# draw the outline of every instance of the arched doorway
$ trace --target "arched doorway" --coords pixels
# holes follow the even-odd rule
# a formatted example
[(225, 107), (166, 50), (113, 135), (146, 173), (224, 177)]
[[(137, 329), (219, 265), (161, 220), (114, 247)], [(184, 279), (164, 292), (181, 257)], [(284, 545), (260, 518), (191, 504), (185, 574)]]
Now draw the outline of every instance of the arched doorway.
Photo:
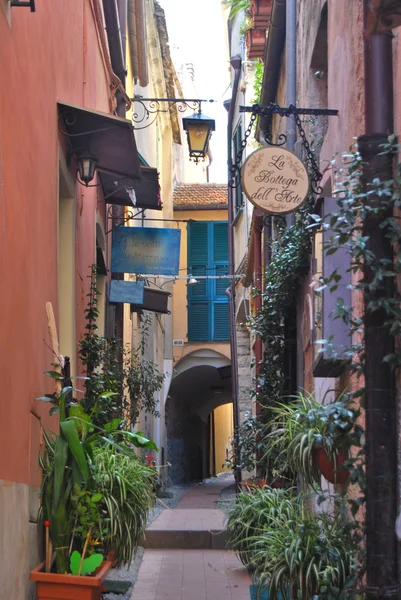
[(172, 380), (166, 405), (167, 455), (167, 460), (170, 465), (169, 476), (172, 483), (180, 483), (203, 479), (209, 476), (212, 470), (210, 457), (215, 440), (211, 420), (211, 415), (216, 408), (231, 402), (231, 379), (229, 371), (230, 361), (227, 357), (211, 349), (202, 349), (187, 355), (178, 362), (175, 369), (175, 374)]

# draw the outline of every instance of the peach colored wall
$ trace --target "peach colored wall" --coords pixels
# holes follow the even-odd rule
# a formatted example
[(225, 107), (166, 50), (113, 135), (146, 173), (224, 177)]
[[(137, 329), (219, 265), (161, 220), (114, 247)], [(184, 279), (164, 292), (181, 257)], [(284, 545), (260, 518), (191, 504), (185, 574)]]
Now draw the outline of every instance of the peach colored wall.
[[(57, 317), (57, 236), (58, 214), (58, 137), (57, 100), (109, 112), (109, 93), (90, 2), (86, 0), (39, 0), (35, 14), (24, 8), (11, 8), (11, 27), (4, 12), (0, 9), (0, 271), (3, 286), (0, 301), (2, 329), (0, 339), (1, 381), (0, 416), (0, 456), (8, 458), (1, 461), (0, 478), (25, 483), (38, 484), (39, 473), (36, 463), (40, 435), (31, 411), (43, 418), (44, 426), (53, 428), (57, 426), (56, 420), (47, 418), (48, 407), (34, 401), (35, 397), (51, 390), (51, 384), (43, 374), (53, 359), (44, 341), (49, 343), (45, 303), (51, 300)], [(88, 266), (95, 260), (95, 211), (98, 200), (96, 187), (86, 191), (78, 185), (76, 191), (77, 212), (76, 231), (76, 285), (77, 337), (83, 334), (83, 309), (86, 304)]]

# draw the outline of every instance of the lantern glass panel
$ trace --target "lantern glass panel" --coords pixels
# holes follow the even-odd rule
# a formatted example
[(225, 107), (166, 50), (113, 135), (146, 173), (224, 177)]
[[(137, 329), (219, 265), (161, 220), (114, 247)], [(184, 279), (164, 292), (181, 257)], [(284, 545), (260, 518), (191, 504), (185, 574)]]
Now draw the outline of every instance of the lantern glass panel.
[(188, 126), (188, 134), (189, 140), (190, 150), (196, 152), (202, 152), (204, 149), (207, 142), (209, 136), (210, 128), (205, 124), (199, 123), (195, 123)]

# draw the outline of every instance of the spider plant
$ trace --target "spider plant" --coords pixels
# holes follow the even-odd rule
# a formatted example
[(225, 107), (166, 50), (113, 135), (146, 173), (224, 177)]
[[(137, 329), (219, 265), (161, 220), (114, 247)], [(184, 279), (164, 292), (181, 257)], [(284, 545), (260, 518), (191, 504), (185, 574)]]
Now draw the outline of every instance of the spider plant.
[(95, 449), (91, 466), (93, 482), (93, 487), (102, 497), (100, 504), (104, 517), (109, 524), (109, 532), (106, 546), (115, 551), (115, 558), (117, 566), (124, 564), (130, 565), (134, 553), (138, 547), (140, 539), (146, 526), (148, 511), (154, 500), (153, 488), (154, 470), (145, 465), (133, 452), (128, 455), (115, 452), (112, 446), (107, 445)]
[(320, 484), (321, 475), (313, 460), (313, 450), (323, 446), (328, 457), (335, 462), (338, 451), (347, 452), (351, 445), (359, 446), (362, 430), (356, 422), (359, 413), (351, 407), (346, 394), (342, 395), (334, 402), (327, 405), (320, 404), (312, 394), (300, 393), (287, 404), (282, 403), (271, 409), (274, 415), (268, 426), (264, 441), (268, 452), (279, 449), (279, 456), (290, 470), (302, 473), (306, 483), (310, 485), (316, 483)]
[[(56, 392), (36, 399), (52, 404), (50, 414), (59, 413), (59, 433), (44, 432), (45, 452), (39, 459), (43, 475), (40, 494), (39, 523), (44, 521), (48, 523), (50, 538), (56, 552), (56, 569), (58, 573), (68, 573), (71, 567), (71, 557), (75, 550), (80, 552), (80, 560), (79, 575), (87, 551), (96, 553), (92, 540), (106, 535), (102, 523), (101, 501), (106, 504), (107, 493), (99, 495), (93, 475), (94, 458), (97, 449), (106, 445), (117, 455), (127, 455), (132, 458), (133, 453), (129, 446), (156, 448), (155, 444), (139, 433), (121, 430), (122, 419), (115, 419), (105, 425), (103, 430), (94, 426), (89, 414), (85, 413), (83, 407), (72, 399), (73, 390), (70, 386), (59, 389), (63, 376), (54, 370), (45, 373), (57, 381)], [(125, 501), (121, 494), (115, 504)], [(143, 491), (143, 485), (137, 489), (139, 498), (139, 490)], [(148, 502), (149, 492), (145, 496)], [(46, 560), (46, 568), (50, 567)]]
[(261, 489), (255, 488), (248, 492), (243, 492), (237, 495), (237, 500), (235, 506), (229, 511), (226, 530), (227, 530), (229, 545), (238, 555), (243, 564), (250, 568), (255, 566), (255, 561), (253, 544), (252, 539), (261, 533), (268, 527), (272, 526), (273, 519), (279, 514), (292, 514), (291, 490), (266, 488)]
[(291, 597), (307, 600), (317, 599), (326, 600), (344, 599), (353, 595), (356, 581), (356, 562), (357, 550), (352, 523), (347, 523), (340, 515), (334, 516), (324, 513), (314, 514), (308, 511), (301, 502), (293, 503), (291, 514), (287, 511), (273, 516), (270, 525), (252, 539), (256, 568), (255, 573), (260, 583), (259, 587), (264, 588), (269, 587), (269, 598), (275, 600), (279, 591), (286, 597), (286, 590), (291, 590)]

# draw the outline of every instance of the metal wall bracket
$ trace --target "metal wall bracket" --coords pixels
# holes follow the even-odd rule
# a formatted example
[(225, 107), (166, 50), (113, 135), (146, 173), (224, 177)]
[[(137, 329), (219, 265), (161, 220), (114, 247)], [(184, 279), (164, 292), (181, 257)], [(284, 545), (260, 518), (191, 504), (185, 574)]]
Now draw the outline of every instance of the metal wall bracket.
[(11, 0), (10, 6), (13, 7), (29, 7), (31, 11), (31, 12), (35, 12), (35, 0)]

